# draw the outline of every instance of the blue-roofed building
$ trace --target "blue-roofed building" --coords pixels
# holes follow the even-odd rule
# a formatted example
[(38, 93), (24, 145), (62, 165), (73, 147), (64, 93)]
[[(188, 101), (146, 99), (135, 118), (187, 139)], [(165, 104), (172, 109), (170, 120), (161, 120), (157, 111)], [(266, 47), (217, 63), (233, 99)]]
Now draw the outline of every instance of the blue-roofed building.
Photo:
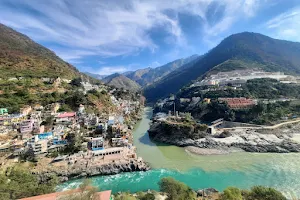
[(38, 134), (38, 139), (41, 140), (45, 139), (49, 139), (53, 137), (53, 133), (51, 132), (46, 132), (44, 133)]
[(53, 145), (66, 145), (67, 143), (67, 141), (65, 140), (61, 140), (57, 138), (54, 138), (52, 141)]

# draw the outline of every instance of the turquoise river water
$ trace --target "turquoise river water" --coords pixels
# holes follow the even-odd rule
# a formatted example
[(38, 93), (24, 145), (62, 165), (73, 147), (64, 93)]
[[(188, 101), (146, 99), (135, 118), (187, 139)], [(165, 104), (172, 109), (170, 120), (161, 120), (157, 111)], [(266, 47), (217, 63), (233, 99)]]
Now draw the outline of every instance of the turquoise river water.
[[(114, 192), (123, 191), (128, 191), (133, 192), (151, 189), (158, 190), (158, 182), (162, 177), (171, 176), (195, 189), (212, 187), (221, 190), (229, 186), (235, 186), (246, 189), (256, 185), (262, 185), (274, 187), (282, 192), (288, 197), (300, 197), (300, 154), (293, 153), (285, 154), (234, 153), (226, 155), (201, 156), (192, 154), (179, 147), (159, 144), (155, 143), (149, 139), (147, 132), (149, 125), (152, 112), (151, 108), (145, 108), (143, 118), (136, 126), (134, 132), (134, 144), (137, 148), (137, 154), (150, 163), (152, 170), (145, 172), (124, 173), (110, 176), (99, 176), (90, 178), (94, 186), (98, 187), (102, 190), (110, 189)], [(57, 190), (64, 190), (78, 187), (83, 180), (79, 179), (69, 181), (58, 186)]]

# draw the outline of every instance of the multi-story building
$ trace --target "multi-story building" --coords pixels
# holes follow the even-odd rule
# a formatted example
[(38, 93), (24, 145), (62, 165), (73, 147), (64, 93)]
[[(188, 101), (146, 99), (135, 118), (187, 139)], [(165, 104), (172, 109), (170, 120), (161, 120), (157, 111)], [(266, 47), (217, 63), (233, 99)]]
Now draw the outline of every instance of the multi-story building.
[(94, 151), (99, 150), (103, 150), (104, 148), (104, 141), (103, 137), (98, 137), (100, 138), (92, 138), (91, 142), (88, 143), (88, 146), (89, 144), (91, 150)]
[(73, 123), (71, 124), (75, 123), (76, 119), (76, 113), (74, 112), (66, 112), (64, 113), (60, 113), (56, 116), (55, 121), (57, 123)]
[(32, 119), (28, 120), (26, 120), (21, 122), (20, 127), (20, 131), (22, 134), (25, 133), (29, 133), (33, 131), (34, 125), (34, 120)]

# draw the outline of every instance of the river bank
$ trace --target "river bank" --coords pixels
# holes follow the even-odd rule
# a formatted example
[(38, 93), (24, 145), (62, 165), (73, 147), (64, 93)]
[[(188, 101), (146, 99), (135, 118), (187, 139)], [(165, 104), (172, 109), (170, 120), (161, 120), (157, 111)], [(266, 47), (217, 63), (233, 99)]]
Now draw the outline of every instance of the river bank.
[(40, 180), (44, 180), (54, 175), (58, 178), (61, 183), (67, 181), (74, 179), (84, 178), (96, 176), (102, 176), (113, 175), (126, 172), (131, 172), (146, 171), (150, 170), (149, 164), (140, 159), (132, 159), (127, 161), (116, 161), (111, 163), (99, 165), (87, 165), (83, 163), (78, 163), (74, 165), (67, 165), (66, 163), (64, 167), (60, 162), (60, 167), (54, 166), (48, 167), (41, 170), (36, 170), (32, 172), (37, 175)]
[[(93, 185), (103, 190), (111, 190), (115, 193), (121, 191), (125, 192), (129, 191), (132, 193), (140, 191), (155, 190), (159, 191), (159, 186), (156, 184), (161, 178), (170, 176), (187, 184), (195, 190), (202, 188), (215, 188), (222, 192), (227, 186), (233, 186), (244, 189), (249, 189), (253, 186), (258, 185), (273, 187), (284, 193), (288, 197), (300, 197), (300, 181), (294, 177), (300, 177), (300, 153), (279, 154), (275, 153), (257, 153), (239, 152), (222, 155), (201, 156), (191, 153), (180, 147), (158, 143), (152, 140), (147, 132), (152, 114), (151, 108), (146, 107), (143, 115), (143, 119), (136, 124), (133, 134), (134, 144), (137, 149), (137, 155), (149, 163), (152, 169), (145, 172), (142, 171), (138, 172), (122, 173), (114, 175), (102, 176), (94, 176), (90, 178)], [(83, 179), (74, 179), (63, 183), (56, 187), (58, 191), (74, 188), (76, 188), (81, 184)]]
[(149, 136), (155, 141), (178, 146), (180, 147), (184, 147), (191, 152), (201, 155), (209, 155), (216, 154), (216, 155), (232, 153), (232, 152), (241, 151), (263, 153), (283, 153), (300, 152), (300, 143), (296, 142), (292, 140), (294, 134), (298, 133), (299, 128), (299, 124), (292, 127), (285, 127), (273, 130), (247, 129), (244, 128), (227, 130), (224, 132), (217, 133), (213, 135), (202, 132), (195, 133), (195, 129), (191, 124), (171, 123), (167, 121), (160, 121), (158, 122), (153, 122), (150, 127), (149, 131)]

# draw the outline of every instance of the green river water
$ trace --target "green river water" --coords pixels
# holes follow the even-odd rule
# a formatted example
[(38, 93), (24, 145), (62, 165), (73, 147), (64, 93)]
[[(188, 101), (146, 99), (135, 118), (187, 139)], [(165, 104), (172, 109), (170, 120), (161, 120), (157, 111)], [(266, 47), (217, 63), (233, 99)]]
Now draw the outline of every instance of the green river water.
[[(114, 192), (123, 191), (129, 191), (134, 192), (142, 190), (154, 189), (158, 189), (157, 183), (162, 177), (171, 176), (180, 181), (184, 182), (195, 189), (212, 187), (221, 190), (229, 186), (236, 186), (240, 188), (249, 188), (255, 185), (264, 185), (274, 187), (282, 192), (288, 197), (300, 197), (300, 154), (293, 153), (285, 154), (234, 153), (227, 155), (201, 156), (192, 154), (179, 147), (154, 143), (149, 138), (147, 133), (152, 112), (151, 108), (146, 108), (142, 120), (136, 125), (134, 133), (134, 144), (137, 148), (137, 154), (150, 163), (152, 170), (145, 172), (124, 173), (110, 176), (99, 176), (91, 178), (93, 185), (99, 187), (101, 190), (110, 189)], [(63, 190), (77, 187), (83, 181), (80, 179), (66, 182), (58, 186), (58, 190)]]

